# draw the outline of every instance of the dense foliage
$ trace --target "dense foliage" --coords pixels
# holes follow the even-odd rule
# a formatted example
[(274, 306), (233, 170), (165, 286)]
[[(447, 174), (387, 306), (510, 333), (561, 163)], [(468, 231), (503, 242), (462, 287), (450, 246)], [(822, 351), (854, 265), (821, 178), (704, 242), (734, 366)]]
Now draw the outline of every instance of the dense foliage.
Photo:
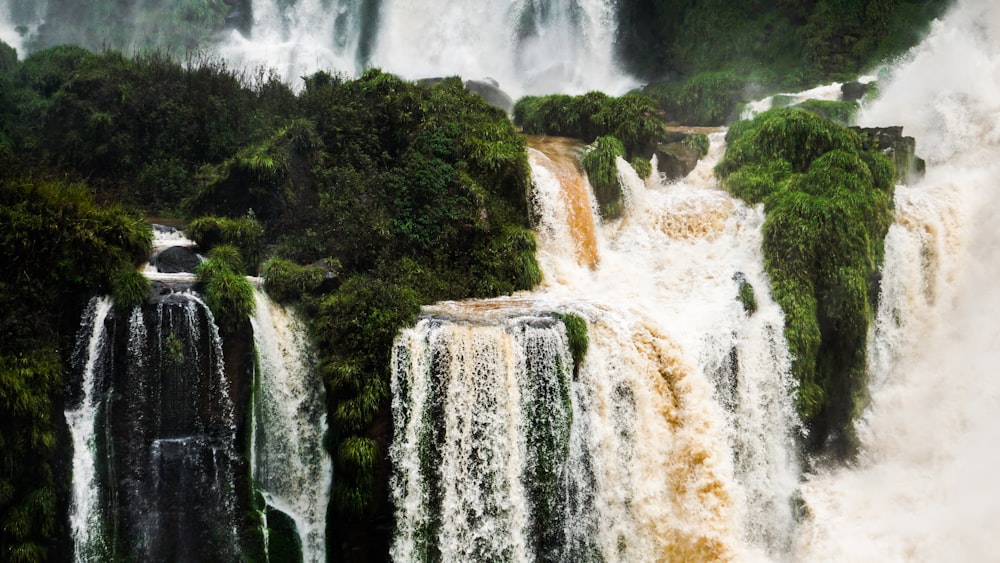
[(513, 109), (513, 121), (528, 134), (564, 136), (579, 138), (593, 145), (587, 149), (582, 161), (590, 182), (595, 190), (602, 216), (608, 219), (618, 218), (622, 210), (621, 188), (618, 181), (616, 158), (622, 157), (628, 160), (641, 178), (649, 177), (652, 171), (649, 159), (658, 144), (664, 141), (666, 136), (662, 119), (657, 113), (655, 102), (648, 96), (632, 94), (616, 98), (596, 91), (579, 96), (558, 95), (540, 96), (527, 96), (518, 100)]
[(66, 532), (56, 510), (59, 497), (65, 502), (66, 475), (58, 474), (59, 460), (71, 447), (60, 443), (57, 426), (62, 410), (66, 359), (59, 350), (70, 349), (80, 309), (79, 296), (88, 292), (112, 292), (120, 299), (146, 298), (148, 286), (135, 267), (149, 256), (152, 229), (138, 217), (119, 208), (95, 206), (89, 192), (81, 185), (25, 179), (0, 179), (0, 259), (8, 269), (0, 283), (0, 389), (0, 561), (41, 561), (58, 556), (52, 552)]
[[(46, 336), (53, 319), (36, 314), (62, 306), (61, 291), (112, 291), (124, 305), (142, 301), (149, 291), (131, 263), (148, 257), (148, 226), (115, 207), (97, 207), (90, 200), (129, 202), (149, 214), (202, 215), (191, 222), (187, 233), (209, 256), (198, 270), (207, 300), (224, 333), (237, 333), (253, 307), (252, 290), (243, 275), (263, 272), (267, 289), (286, 302), (299, 302), (312, 324), (326, 384), (335, 472), (332, 541), (338, 546), (355, 531), (378, 533), (362, 523), (384, 507), (384, 451), (390, 434), (378, 421), (388, 412), (387, 369), (392, 340), (400, 327), (413, 321), (422, 304), (444, 299), (493, 296), (531, 287), (541, 280), (528, 218), (529, 175), (525, 144), (503, 112), (467, 91), (458, 78), (420, 86), (374, 70), (353, 81), (321, 72), (308, 78), (299, 95), (267, 75), (245, 76), (214, 62), (180, 64), (157, 54), (129, 58), (112, 51), (97, 55), (76, 47), (56, 47), (4, 65), (0, 77), (7, 85), (0, 100), (0, 174), (85, 179), (89, 187), (9, 182), (3, 203), (4, 250), (9, 260), (38, 259), (37, 268), (2, 284), (3, 292), (24, 314), (4, 321), (4, 334), (25, 334), (29, 324)], [(90, 213), (94, 223), (80, 226), (26, 211), (36, 201), (61, 200), (76, 201), (71, 213)], [(29, 371), (4, 370), (39, 377), (43, 399), (62, 389), (59, 372), (46, 348)], [(34, 489), (14, 483), (12, 493), (0, 487), (0, 502), (19, 503)], [(17, 472), (29, 466), (19, 449), (3, 449), (18, 457)], [(29, 526), (32, 531), (51, 535), (51, 527)], [(24, 447), (50, 448), (49, 439)], [(79, 303), (65, 312), (76, 319)], [(24, 401), (21, 389), (9, 400)], [(326, 283), (332, 268), (337, 283)], [(18, 338), (3, 342), (13, 350)]]
[(952, 0), (746, 0), (735, 2), (728, 0), (624, 0), (618, 8), (618, 45), (621, 60), (631, 72), (652, 83), (642, 91), (656, 99), (669, 118), (689, 124), (717, 125), (737, 118), (740, 104), (760, 97), (767, 91), (797, 91), (813, 84), (856, 76), (917, 43), (933, 18), (939, 16)]
[(728, 152), (715, 169), (727, 190), (751, 204), (764, 203), (766, 218), (763, 228), (765, 267), (771, 279), (774, 298), (785, 312), (785, 332), (793, 357), (793, 372), (798, 381), (797, 408), (808, 430), (810, 444), (817, 449), (832, 443), (841, 454), (849, 454), (855, 443), (851, 423), (863, 404), (866, 372), (866, 338), (873, 315), (873, 297), (877, 284), (877, 270), (881, 263), (884, 237), (892, 221), (893, 165), (881, 152), (864, 150), (859, 134), (801, 109), (775, 109), (733, 126), (727, 135)]

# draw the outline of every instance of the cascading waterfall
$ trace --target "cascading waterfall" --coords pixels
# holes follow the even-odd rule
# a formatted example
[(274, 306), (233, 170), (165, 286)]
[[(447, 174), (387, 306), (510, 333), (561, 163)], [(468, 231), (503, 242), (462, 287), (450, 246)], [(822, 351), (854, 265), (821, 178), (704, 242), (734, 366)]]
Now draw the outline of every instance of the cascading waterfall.
[(527, 93), (569, 92), (581, 93), (594, 88), (609, 92), (623, 92), (634, 84), (616, 68), (613, 53), (615, 26), (614, 2), (606, 0), (509, 0), (485, 3), (472, 0), (462, 0), (444, 3), (411, 2), (404, 0), (384, 0), (380, 13), (380, 23), (371, 63), (407, 77), (458, 75), (471, 79), (493, 78), (515, 98)]
[(928, 160), (928, 175), (920, 184), (896, 190), (896, 221), (887, 238), (881, 303), (872, 342), (872, 404), (858, 426), (863, 449), (856, 467), (818, 472), (802, 488), (810, 516), (799, 539), (800, 559), (815, 561), (873, 560), (984, 561), (996, 559), (995, 541), (988, 523), (1000, 516), (992, 471), (998, 461), (994, 446), (1000, 438), (995, 421), (1000, 395), (996, 374), (999, 300), (997, 289), (999, 239), (996, 232), (1000, 168), (1000, 5), (986, 0), (959, 0), (920, 46), (914, 49), (883, 87), (881, 99), (861, 115), (862, 122), (902, 124)]
[[(202, 48), (244, 69), (273, 69), (287, 82), (301, 86), (300, 78), (321, 69), (353, 76), (372, 65), (410, 79), (457, 75), (474, 80), (493, 79), (513, 98), (529, 93), (581, 93), (596, 89), (612, 93), (622, 93), (638, 84), (618, 68), (614, 54), (616, 27), (615, 1), (609, 0), (508, 0), (487, 3), (470, 0), (444, 2), (396, 0), (252, 0), (248, 29), (230, 29)], [(17, 48), (21, 55), (47, 14), (46, 3), (0, 0), (0, 38)], [(156, 39), (143, 34), (173, 33), (183, 37), (183, 22), (137, 22), (132, 22), (135, 44), (122, 47), (136, 48)], [(149, 10), (141, 2), (126, 8), (139, 19)], [(86, 38), (99, 44), (101, 35)], [(230, 14), (243, 19), (246, 14)]]
[(325, 543), (325, 523), (330, 494), (332, 463), (323, 446), (324, 436), (327, 430), (324, 391), (317, 375), (304, 328), (293, 313), (272, 302), (261, 290), (255, 292), (256, 312), (251, 319), (259, 365), (254, 399), (252, 457), (252, 474), (268, 505), (291, 517), (295, 524), (305, 562), (321, 562), (326, 560)]
[(106, 557), (108, 546), (104, 543), (103, 528), (96, 488), (97, 484), (96, 433), (98, 405), (99, 374), (102, 368), (108, 336), (105, 322), (112, 307), (110, 298), (93, 298), (84, 313), (74, 355), (74, 369), (80, 371), (82, 377), (80, 389), (79, 404), (66, 410), (65, 415), (71, 433), (73, 445), (73, 492), (70, 519), (72, 533), (75, 539), (75, 561), (84, 561)]
[[(589, 205), (587, 222), (571, 211), (586, 181), (574, 163), (576, 149), (555, 139), (533, 140), (534, 213), (539, 216), (539, 259), (546, 277), (541, 289), (515, 298), (441, 304), (427, 309), (417, 325), (397, 338), (392, 366), (396, 436), (391, 455), (395, 468), (393, 487), (398, 527), (392, 554), (397, 561), (436, 559), (447, 561), (498, 558), (508, 560), (615, 561), (763, 559), (787, 552), (794, 523), (791, 500), (797, 485), (791, 386), (781, 310), (769, 297), (760, 254), (762, 210), (748, 208), (716, 188), (710, 169), (721, 154), (723, 133), (715, 133), (710, 154), (683, 182), (641, 181), (626, 163), (618, 170), (629, 191), (623, 219), (603, 224)], [(581, 365), (573, 366), (560, 313), (586, 318), (590, 347)], [(751, 315), (736, 298), (742, 282), (753, 286), (758, 308)]]
[(274, 0), (253, 1), (253, 24), (247, 37), (236, 31), (217, 48), (224, 57), (249, 65), (275, 68), (286, 80), (295, 80), (321, 68), (354, 75), (367, 66), (375, 66), (411, 79), (456, 75), (475, 80), (493, 79), (514, 98), (527, 93), (569, 92), (580, 93), (593, 89), (619, 93), (636, 84), (616, 68), (613, 52), (616, 25), (613, 1), (603, 0), (510, 0), (486, 3), (467, 0), (443, 3), (396, 0), (371, 1), (357, 0), (278, 2)]
[(66, 413), (74, 440), (74, 497), (71, 521), (78, 562), (128, 556), (149, 560), (187, 560), (234, 557), (240, 552), (237, 528), (237, 502), (233, 489), (237, 470), (235, 411), (222, 361), (222, 343), (208, 307), (192, 293), (170, 293), (153, 305), (135, 308), (123, 318), (107, 298), (95, 298), (85, 314), (79, 339), (80, 389), (69, 394), (83, 397), (79, 405)]

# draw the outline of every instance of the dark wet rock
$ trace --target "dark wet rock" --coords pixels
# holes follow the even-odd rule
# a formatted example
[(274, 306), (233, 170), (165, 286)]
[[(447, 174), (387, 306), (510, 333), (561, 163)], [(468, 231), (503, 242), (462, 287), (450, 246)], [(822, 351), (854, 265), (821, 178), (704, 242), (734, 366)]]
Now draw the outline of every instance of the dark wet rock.
[(841, 85), (841, 100), (847, 102), (855, 102), (860, 100), (868, 93), (869, 85), (858, 82), (847, 82)]
[(702, 155), (701, 151), (687, 143), (681, 142), (670, 143), (658, 145), (654, 153), (657, 158), (657, 169), (669, 180), (683, 178), (694, 169)]
[(862, 134), (865, 150), (879, 150), (888, 156), (893, 162), (896, 173), (895, 183), (906, 184), (914, 184), (924, 176), (926, 168), (925, 162), (915, 154), (915, 141), (913, 137), (903, 135), (903, 128), (899, 126), (886, 127), (866, 128), (856, 127), (852, 128)]
[(154, 256), (151, 260), (152, 265), (161, 273), (194, 273), (196, 268), (201, 261), (201, 257), (194, 251), (190, 248), (182, 246), (174, 246), (166, 249)]

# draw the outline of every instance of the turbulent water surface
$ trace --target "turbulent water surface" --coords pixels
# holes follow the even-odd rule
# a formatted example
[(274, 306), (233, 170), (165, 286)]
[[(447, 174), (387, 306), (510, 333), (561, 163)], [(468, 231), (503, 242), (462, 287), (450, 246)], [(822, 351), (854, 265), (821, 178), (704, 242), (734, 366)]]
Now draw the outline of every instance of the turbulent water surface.
[[(395, 340), (392, 369), (394, 432), (391, 487), (397, 526), (390, 553), (396, 560), (809, 561), (995, 561), (991, 524), (1000, 516), (1000, 496), (991, 473), (998, 460), (1000, 380), (993, 375), (1000, 358), (1000, 230), (1000, 5), (990, 0), (959, 0), (923, 43), (897, 64), (880, 85), (881, 97), (860, 114), (865, 126), (902, 125), (928, 163), (927, 178), (896, 190), (896, 219), (888, 234), (877, 321), (870, 338), (871, 403), (858, 423), (862, 454), (850, 468), (797, 459), (791, 377), (780, 308), (771, 300), (761, 254), (762, 208), (750, 208), (719, 189), (711, 170), (724, 151), (723, 132), (712, 133), (711, 153), (683, 181), (640, 180), (624, 161), (618, 162), (626, 209), (620, 220), (603, 221), (577, 159), (581, 146), (569, 140), (529, 138), (543, 286), (510, 298), (434, 305)], [(371, 65), (411, 78), (459, 74), (470, 79), (494, 79), (513, 96), (537, 92), (624, 91), (631, 83), (613, 63), (614, 3), (606, 0), (455, 1), (253, 0), (250, 24), (215, 37), (212, 50), (235, 63), (273, 67), (290, 81), (321, 67), (353, 74)], [(101, 475), (135, 469), (99, 461), (101, 395), (110, 386), (109, 326), (128, 332), (127, 355), (149, 348), (181, 378), (183, 361), (219, 353), (214, 337), (195, 345), (193, 333), (216, 334), (197, 297), (187, 295), (145, 312), (115, 313), (108, 299), (94, 301), (85, 316), (77, 356), (80, 385), (65, 410), (75, 447), (72, 524), (79, 559), (99, 557), (111, 549), (94, 530), (114, 522), (137, 529), (135, 543), (157, 550), (155, 528), (177, 515), (182, 498), (140, 488), (138, 479), (102, 483)], [(325, 431), (315, 385), (296, 375), (310, 370), (295, 341), (294, 321), (259, 297), (255, 326), (265, 389), (256, 394), (252, 470), (269, 504), (293, 518), (307, 559), (322, 560), (329, 463), (318, 446)], [(192, 416), (191, 428), (149, 427), (149, 444), (133, 448), (142, 466), (182, 480), (193, 474), (209, 491), (235, 469), (231, 410)], [(0, 0), (0, 37), (20, 49), (44, 20), (46, 4)], [(220, 553), (229, 554), (236, 541), (231, 496), (217, 487), (223, 522)], [(583, 319), (590, 345), (583, 361), (573, 358), (566, 314)], [(742, 283), (753, 287), (758, 307), (751, 315), (737, 298)], [(135, 518), (101, 509), (113, 489)], [(202, 375), (216, 382), (225, 376), (213, 362)], [(267, 458), (284, 443), (291, 463)], [(138, 374), (144, 358), (136, 356), (123, 372)], [(828, 97), (837, 89), (823, 86), (806, 95)], [(148, 518), (138, 516), (142, 503), (158, 506)], [(193, 535), (192, 525), (174, 521), (175, 527)], [(150, 386), (136, 375), (122, 380)], [(155, 395), (167, 401), (177, 388)]]

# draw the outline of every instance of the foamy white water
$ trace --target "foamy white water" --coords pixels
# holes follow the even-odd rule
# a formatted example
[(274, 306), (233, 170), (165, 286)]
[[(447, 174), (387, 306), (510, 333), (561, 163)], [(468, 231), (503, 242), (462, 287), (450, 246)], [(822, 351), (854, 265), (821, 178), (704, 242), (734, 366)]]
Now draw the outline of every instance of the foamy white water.
[(102, 367), (101, 358), (108, 340), (105, 322), (113, 306), (110, 297), (96, 297), (91, 300), (81, 322), (78, 349), (73, 360), (82, 370), (81, 392), (82, 397), (79, 405), (64, 412), (73, 442), (72, 475), (73, 488), (70, 512), (70, 524), (74, 542), (74, 560), (80, 562), (105, 556), (109, 547), (103, 540), (101, 517), (97, 490), (96, 427), (97, 406), (101, 400), (98, 388), (99, 371)]
[(332, 471), (332, 462), (323, 447), (323, 439), (327, 429), (324, 391), (315, 368), (315, 359), (309, 346), (304, 326), (294, 313), (274, 303), (259, 288), (255, 293), (255, 312), (251, 319), (259, 366), (254, 402), (251, 453), (253, 478), (262, 489), (267, 503), (288, 515), (295, 523), (302, 546), (303, 562), (326, 562), (326, 515), (329, 502)]
[[(792, 442), (795, 427), (781, 309), (771, 300), (760, 253), (762, 210), (748, 208), (719, 189), (710, 171), (722, 152), (723, 133), (715, 133), (710, 154), (684, 182), (642, 181), (625, 161), (618, 162), (627, 204), (623, 219), (605, 223), (597, 215), (588, 184), (575, 162), (577, 149), (570, 141), (531, 139), (535, 213), (540, 215), (538, 256), (546, 279), (538, 290), (503, 299), (438, 304), (425, 310), (426, 318), (397, 339), (393, 383), (397, 436), (392, 455), (396, 470), (394, 493), (400, 530), (392, 553), (396, 561), (412, 560), (436, 544), (449, 561), (494, 554), (513, 560), (530, 560), (537, 544), (557, 550), (545, 556), (557, 560), (653, 561), (768, 560), (787, 552), (794, 524), (791, 502), (799, 475)], [(522, 383), (539, 372), (537, 362), (566, 366), (561, 323), (552, 324), (549, 311), (577, 314), (586, 320), (590, 345), (584, 362), (573, 371), (567, 398), (543, 402), (565, 405), (547, 418), (562, 449), (545, 459), (559, 477), (560, 502), (548, 508), (560, 515), (554, 537), (537, 538), (537, 459), (532, 462), (530, 430), (539, 414), (529, 406), (547, 391)], [(498, 418), (488, 430), (458, 431), (450, 417), (482, 417), (486, 411)], [(750, 316), (736, 297), (742, 279), (754, 286), (759, 310)], [(530, 350), (515, 335), (547, 327), (547, 346)], [(454, 472), (476, 467), (484, 449), (498, 465), (475, 478)], [(491, 542), (485, 552), (454, 551), (448, 546), (474, 546), (486, 536)], [(448, 439), (431, 452), (442, 457), (438, 473), (427, 460), (428, 444)], [(457, 431), (467, 441), (465, 455), (447, 445)], [(462, 494), (478, 499), (455, 513), (447, 510)], [(466, 524), (469, 514), (490, 533), (475, 532)], [(435, 435), (433, 419), (447, 419), (443, 434)], [(495, 475), (488, 483), (477, 480), (484, 473)], [(570, 420), (568, 430), (551, 421)], [(491, 450), (493, 439), (508, 446)]]
[(1000, 440), (1000, 427), (994, 422), (1000, 405), (1000, 380), (995, 375), (1000, 356), (1000, 290), (996, 284), (1000, 271), (1000, 234), (997, 230), (1000, 191), (1000, 5), (988, 0), (960, 0), (882, 88), (882, 98), (860, 116), (863, 124), (903, 124), (905, 133), (916, 137), (918, 153), (928, 158), (928, 177), (912, 188), (897, 188), (896, 221), (887, 238), (882, 301), (872, 343), (872, 405), (858, 425), (863, 451), (856, 467), (812, 474), (802, 490), (810, 515), (798, 540), (798, 559), (813, 561), (997, 561), (992, 523), (1000, 514), (1000, 488), (991, 474), (1000, 459), (994, 447)]
[(320, 70), (330, 70), (351, 76), (372, 65), (409, 79), (458, 75), (471, 80), (493, 79), (514, 99), (528, 93), (581, 93), (595, 89), (622, 94), (637, 83), (618, 69), (613, 53), (616, 25), (614, 3), (609, 0), (546, 0), (539, 2), (520, 0), (435, 2), (403, 0), (385, 0), (374, 10), (367, 12), (363, 3), (349, 0), (303, 0), (288, 4), (271, 0), (253, 0), (254, 21), (247, 37), (235, 31), (216, 48), (221, 55), (244, 66), (275, 68), (283, 78), (297, 85), (299, 78)]

